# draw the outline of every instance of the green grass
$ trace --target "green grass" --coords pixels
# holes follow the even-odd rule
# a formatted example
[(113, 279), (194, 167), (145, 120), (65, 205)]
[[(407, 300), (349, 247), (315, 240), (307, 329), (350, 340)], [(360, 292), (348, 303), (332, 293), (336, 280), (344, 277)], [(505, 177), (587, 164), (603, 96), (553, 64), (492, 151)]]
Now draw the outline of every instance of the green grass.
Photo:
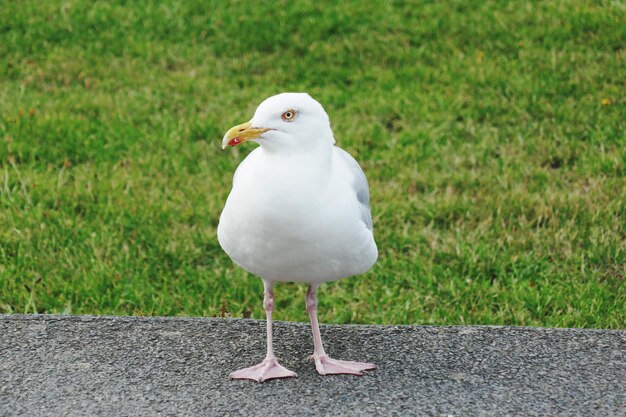
[[(2, 0), (0, 10), (0, 312), (162, 315), (222, 315), (262, 317), (262, 281), (233, 266), (216, 241), (216, 226), (236, 167), (254, 145), (222, 151), (219, 142), (226, 129), (249, 118), (263, 98), (284, 91), (308, 91), (328, 110), (338, 143), (360, 160), (370, 180), (373, 216), (381, 259), (368, 274), (321, 287), (320, 320), (335, 323), (457, 324), (497, 324), (626, 328), (626, 3), (622, 1), (359, 2), (323, 3), (294, 0), (275, 3), (232, 2), (18, 1)], [(305, 321), (304, 286), (278, 285), (276, 319)]]

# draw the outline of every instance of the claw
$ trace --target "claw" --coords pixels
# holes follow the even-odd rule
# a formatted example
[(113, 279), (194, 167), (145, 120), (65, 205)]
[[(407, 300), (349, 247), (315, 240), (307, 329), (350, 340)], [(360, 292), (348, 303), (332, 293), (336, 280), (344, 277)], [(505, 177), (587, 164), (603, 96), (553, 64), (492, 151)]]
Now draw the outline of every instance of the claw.
[(362, 362), (337, 360), (331, 358), (326, 355), (321, 355), (319, 356), (313, 355), (309, 358), (314, 360), (317, 370), (320, 375), (341, 374), (363, 375), (363, 371), (377, 368), (375, 364)]
[(273, 358), (270, 359), (266, 359), (260, 364), (233, 372), (229, 376), (233, 379), (250, 379), (259, 382), (259, 383), (270, 379), (280, 378), (297, 377), (296, 373), (287, 369), (278, 363), (277, 359)]

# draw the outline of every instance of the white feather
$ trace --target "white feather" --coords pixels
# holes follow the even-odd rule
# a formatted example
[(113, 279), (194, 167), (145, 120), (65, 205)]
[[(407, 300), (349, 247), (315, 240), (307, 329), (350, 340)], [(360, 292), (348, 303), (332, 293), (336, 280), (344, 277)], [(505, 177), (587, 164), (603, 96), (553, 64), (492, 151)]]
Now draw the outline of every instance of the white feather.
[[(373, 265), (377, 258), (377, 248), (374, 241), (369, 204), (369, 192), (366, 178), (358, 164), (349, 154), (334, 145), (334, 140), (327, 115), (320, 104), (306, 94), (287, 93), (269, 98), (259, 106), (252, 121), (253, 126), (274, 129), (265, 133), (257, 141), (261, 146), (250, 153), (237, 169), (232, 189), (221, 216), (218, 228), (218, 240), (225, 251), (238, 265), (268, 281), (291, 281), (315, 284), (363, 273)], [(279, 116), (288, 109), (297, 110), (297, 118), (292, 122), (284, 122)]]

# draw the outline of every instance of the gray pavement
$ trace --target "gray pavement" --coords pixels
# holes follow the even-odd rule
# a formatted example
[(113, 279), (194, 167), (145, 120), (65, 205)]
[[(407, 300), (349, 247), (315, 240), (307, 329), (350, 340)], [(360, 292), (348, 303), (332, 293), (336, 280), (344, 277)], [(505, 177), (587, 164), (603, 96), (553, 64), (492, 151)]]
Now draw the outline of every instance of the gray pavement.
[(626, 331), (500, 327), (366, 326), (346, 325), (322, 326), (322, 334), (329, 354), (339, 359), (369, 360), (380, 366), (365, 376), (319, 376), (306, 358), (313, 350), (308, 324), (276, 322), (275, 343), (277, 355), (283, 364), (298, 373), (298, 379), (275, 380), (260, 384), (250, 381), (232, 381), (227, 378), (230, 371), (259, 362), (265, 354), (265, 321), (235, 319), (94, 317), (90, 316), (0, 315), (0, 416), (118, 416), (329, 415), (421, 415), (444, 416), (570, 415), (592, 416), (626, 415)]

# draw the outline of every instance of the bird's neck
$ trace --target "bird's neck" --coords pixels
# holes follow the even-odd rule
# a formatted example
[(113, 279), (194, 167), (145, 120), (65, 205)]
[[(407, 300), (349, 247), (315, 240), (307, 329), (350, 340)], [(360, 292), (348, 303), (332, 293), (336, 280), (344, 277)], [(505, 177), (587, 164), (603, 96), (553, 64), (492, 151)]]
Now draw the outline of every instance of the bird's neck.
[(261, 146), (261, 151), (267, 167), (271, 167), (272, 172), (285, 180), (289, 178), (304, 180), (308, 178), (313, 182), (323, 181), (332, 172), (332, 157), (334, 145), (305, 150), (303, 149), (290, 151), (283, 149), (279, 151)]
[(261, 150), (265, 157), (272, 160), (277, 164), (287, 163), (288, 160), (290, 164), (297, 163), (307, 166), (317, 166), (321, 168), (325, 168), (332, 163), (332, 157), (334, 145), (334, 141), (330, 142), (302, 143), (298, 146), (290, 147), (280, 146), (269, 142), (261, 144)]

